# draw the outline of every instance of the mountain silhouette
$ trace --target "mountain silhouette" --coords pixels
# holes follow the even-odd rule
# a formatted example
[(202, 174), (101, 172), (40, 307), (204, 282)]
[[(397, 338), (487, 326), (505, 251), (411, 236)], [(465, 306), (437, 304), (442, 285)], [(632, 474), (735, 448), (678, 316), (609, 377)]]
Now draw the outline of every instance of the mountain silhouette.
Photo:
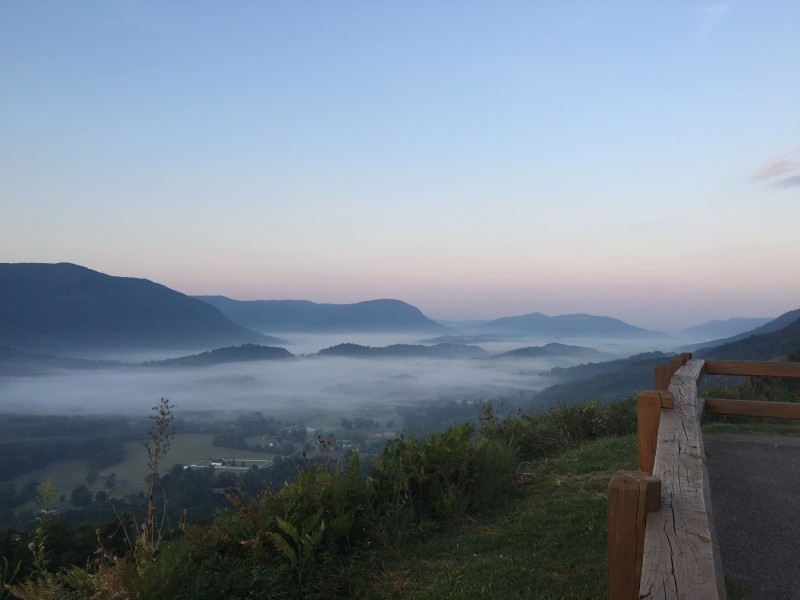
[(284, 348), (280, 347), (265, 346), (250, 344), (220, 348), (197, 354), (168, 359), (153, 361), (142, 363), (147, 366), (182, 367), (199, 367), (237, 362), (246, 362), (268, 360), (284, 360), (296, 357)]
[[(787, 313), (750, 333), (747, 337), (711, 347), (702, 348), (694, 353), (694, 357), (730, 360), (778, 360), (800, 349), (800, 309)], [(775, 330), (775, 323), (782, 326), (790, 318), (789, 324)]]
[(120, 350), (154, 348), (196, 349), (244, 343), (271, 343), (279, 341), (249, 330), (228, 320), (220, 311), (205, 303), (148, 280), (107, 275), (75, 264), (0, 263), (0, 344), (21, 350), (62, 353), (87, 350), (114, 349)]
[(344, 343), (321, 350), (317, 356), (340, 356), (364, 358), (404, 358), (408, 357), (421, 358), (481, 358), (486, 356), (487, 352), (480, 347), (451, 344), (439, 344), (431, 346), (408, 344), (396, 344), (383, 347), (372, 347), (349, 343)]
[(713, 320), (697, 325), (683, 329), (680, 333), (692, 336), (695, 339), (719, 339), (731, 337), (750, 332), (756, 328), (775, 320), (771, 318), (745, 318), (739, 317), (723, 320)]
[(196, 296), (201, 300), (217, 308), (232, 321), (250, 329), (269, 333), (300, 332), (330, 333), (335, 332), (445, 332), (446, 328), (426, 317), (417, 308), (398, 300), (373, 300), (350, 304), (322, 304), (301, 300), (270, 300), (240, 301), (221, 296)]
[(502, 318), (487, 322), (474, 327), (473, 331), (477, 333), (490, 334), (502, 334), (512, 336), (589, 337), (620, 338), (666, 337), (666, 334), (636, 327), (617, 319), (605, 316), (595, 316), (581, 313), (557, 316), (551, 317), (538, 312), (525, 315)]
[(506, 358), (526, 358), (549, 357), (572, 357), (595, 358), (602, 357), (602, 353), (592, 348), (556, 343), (549, 343), (542, 346), (526, 347), (513, 350), (497, 355), (493, 358), (499, 359)]

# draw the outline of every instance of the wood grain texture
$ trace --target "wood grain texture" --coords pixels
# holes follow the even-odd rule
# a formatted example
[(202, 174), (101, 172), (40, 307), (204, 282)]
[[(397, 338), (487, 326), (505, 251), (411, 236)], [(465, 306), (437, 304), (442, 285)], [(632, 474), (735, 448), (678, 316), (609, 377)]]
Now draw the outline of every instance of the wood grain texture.
[(638, 469), (643, 472), (651, 474), (653, 470), (661, 411), (662, 407), (671, 407), (675, 404), (671, 393), (667, 391), (646, 390), (637, 394), (637, 449)]
[(689, 360), (672, 378), (669, 387), (674, 399), (674, 409), (662, 409), (653, 474), (662, 481), (661, 510), (648, 514), (642, 573), (639, 592), (641, 598), (686, 599), (718, 599), (726, 597), (718, 550), (715, 543), (710, 513), (710, 494), (700, 427), (702, 405), (697, 398), (697, 380), (703, 376), (703, 360)]
[(761, 361), (735, 361), (707, 360), (705, 363), (705, 373), (712, 375), (768, 376), (781, 377), (796, 377), (800, 378), (800, 363), (796, 362)]
[(672, 374), (669, 365), (657, 365), (654, 369), (654, 389), (659, 390), (667, 390), (669, 385), (669, 381)]
[(608, 487), (608, 596), (615, 599), (634, 600), (638, 598), (639, 584), (641, 576), (647, 512), (660, 509), (660, 483), (658, 479), (642, 472), (617, 471), (612, 477)]
[(705, 399), (706, 412), (717, 414), (738, 415), (760, 417), (767, 417), (791, 419), (800, 419), (800, 403), (757, 401), (736, 400), (730, 399)]

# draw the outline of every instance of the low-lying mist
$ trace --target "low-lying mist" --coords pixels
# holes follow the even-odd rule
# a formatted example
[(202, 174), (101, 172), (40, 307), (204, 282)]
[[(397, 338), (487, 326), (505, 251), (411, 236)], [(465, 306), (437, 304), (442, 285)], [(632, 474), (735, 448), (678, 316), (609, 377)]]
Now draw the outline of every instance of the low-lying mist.
[(179, 411), (263, 411), (275, 415), (304, 414), (378, 404), (409, 404), (440, 399), (492, 399), (529, 393), (551, 385), (541, 373), (554, 366), (564, 365), (566, 361), (544, 360), (450, 360), (374, 359), (303, 357), (294, 360), (248, 362), (197, 368), (126, 367), (94, 371), (70, 371), (32, 377), (5, 378), (0, 383), (3, 412), (74, 414), (145, 414), (159, 397), (170, 397)]
[[(257, 410), (284, 417), (311, 415), (331, 411), (346, 411), (355, 406), (404, 405), (441, 400), (506, 400), (518, 403), (534, 402), (533, 394), (556, 382), (543, 374), (552, 367), (574, 365), (587, 361), (576, 358), (472, 359), (392, 358), (376, 359), (310, 356), (323, 349), (346, 341), (376, 347), (400, 343), (420, 343), (419, 337), (375, 334), (323, 336), (299, 335), (286, 336), (284, 347), (297, 356), (295, 360), (246, 362), (204, 367), (171, 368), (136, 366), (141, 361), (182, 354), (160, 350), (151, 354), (117, 355), (110, 358), (127, 362), (130, 366), (89, 371), (63, 371), (37, 376), (0, 377), (0, 412), (24, 413), (144, 415), (160, 397), (170, 397), (179, 412), (236, 412)], [(608, 360), (654, 348), (647, 341), (591, 340), (569, 339), (567, 343), (595, 348), (601, 351)], [(494, 355), (521, 347), (548, 344), (552, 339), (502, 339), (479, 344)]]

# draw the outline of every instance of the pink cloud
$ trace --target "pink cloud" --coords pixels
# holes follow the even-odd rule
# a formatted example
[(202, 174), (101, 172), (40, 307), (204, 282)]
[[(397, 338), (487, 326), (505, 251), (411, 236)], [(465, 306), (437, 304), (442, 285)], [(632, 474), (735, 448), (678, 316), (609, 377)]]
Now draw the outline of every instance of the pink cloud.
[(774, 158), (753, 174), (750, 181), (769, 181), (769, 186), (786, 188), (800, 185), (800, 145)]

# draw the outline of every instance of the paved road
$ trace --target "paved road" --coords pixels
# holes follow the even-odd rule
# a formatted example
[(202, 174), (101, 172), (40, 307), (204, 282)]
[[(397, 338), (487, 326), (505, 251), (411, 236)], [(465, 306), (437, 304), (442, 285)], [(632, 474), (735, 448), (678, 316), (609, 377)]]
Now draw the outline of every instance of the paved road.
[(738, 434), (705, 434), (704, 439), (711, 490), (713, 518), (719, 543), (724, 573), (727, 579), (736, 581), (751, 591), (753, 600), (800, 600), (800, 438), (792, 437)]

